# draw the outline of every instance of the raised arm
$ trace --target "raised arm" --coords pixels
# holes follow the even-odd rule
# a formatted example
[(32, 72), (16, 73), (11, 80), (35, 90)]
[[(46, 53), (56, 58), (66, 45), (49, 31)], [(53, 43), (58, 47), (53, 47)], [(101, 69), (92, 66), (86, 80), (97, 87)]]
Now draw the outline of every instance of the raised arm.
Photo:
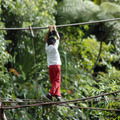
[(60, 40), (60, 37), (58, 33), (55, 25), (53, 25), (53, 29), (55, 30), (56, 34), (57, 40)]
[(47, 43), (48, 36), (50, 32), (51, 31), (53, 26), (51, 25), (50, 24), (48, 32), (46, 36), (45, 42)]

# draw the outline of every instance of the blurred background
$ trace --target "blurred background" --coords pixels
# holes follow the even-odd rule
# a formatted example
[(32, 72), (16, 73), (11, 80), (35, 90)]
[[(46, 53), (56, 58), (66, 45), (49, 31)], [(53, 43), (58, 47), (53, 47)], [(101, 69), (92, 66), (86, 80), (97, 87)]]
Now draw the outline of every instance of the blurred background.
[[(82, 25), (75, 26), (61, 27), (56, 29), (64, 34), (62, 39), (61, 37), (60, 43), (59, 50), (62, 62), (61, 71), (62, 80), (61, 81), (61, 88), (62, 100), (71, 100), (84, 98), (98, 95), (115, 91), (120, 90), (120, 21), (116, 20), (116, 21), (107, 22)], [(48, 29), (38, 29), (34, 31), (34, 38), (32, 38), (29, 30), (0, 30), (0, 96), (7, 101), (12, 100), (17, 98), (22, 99), (37, 99), (41, 100), (41, 96), (48, 93), (50, 87), (50, 83), (47, 65), (47, 62), (45, 50), (45, 39)], [(96, 21), (111, 19), (120, 18), (120, 0), (43, 0), (2, 0), (0, 3), (0, 28), (28, 28), (28, 26), (37, 27), (46, 27), (53, 24), (58, 25)], [(61, 106), (51, 106), (47, 107), (43, 106), (44, 107), (35, 107), (19, 109), (6, 110), (5, 113), (9, 120), (32, 120), (30, 119), (39, 120), (80, 120), (99, 120), (103, 119), (110, 120), (120, 120), (120, 112), (115, 112), (92, 110), (88, 110), (72, 108), (68, 108)], [(101, 101), (94, 102), (95, 98), (93, 101), (81, 102), (71, 105), (75, 105), (85, 107), (95, 107), (111, 109), (120, 109), (120, 104), (119, 99), (120, 95), (119, 93), (108, 96), (96, 98)], [(4, 104), (7, 105), (12, 105), (10, 104)]]

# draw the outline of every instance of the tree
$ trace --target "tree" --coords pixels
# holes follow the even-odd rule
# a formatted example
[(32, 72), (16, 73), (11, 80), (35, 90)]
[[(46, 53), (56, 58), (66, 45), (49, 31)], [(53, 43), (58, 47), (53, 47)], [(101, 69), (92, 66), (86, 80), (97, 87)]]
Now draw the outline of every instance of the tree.
[[(108, 19), (119, 18), (120, 12), (120, 6), (117, 4), (109, 2), (103, 2), (99, 5), (97, 5), (90, 1), (81, 1), (75, 0), (74, 2), (72, 1), (65, 0), (58, 3), (56, 18), (57, 24), (71, 23), (84, 22)], [(108, 43), (106, 44), (111, 44), (111, 42), (114, 46), (114, 50), (113, 51), (117, 52), (118, 55), (119, 53), (119, 32), (120, 30), (118, 26), (120, 25), (119, 21), (114, 21), (112, 22), (107, 22), (102, 25), (102, 28), (100, 23), (96, 24), (89, 25), (89, 30), (85, 32), (86, 37), (92, 35), (90, 34), (95, 35), (98, 41), (101, 41), (101, 39), (104, 39), (104, 42)], [(100, 32), (100, 30), (102, 34), (102, 38)]]
[[(7, 93), (11, 93), (12, 90), (11, 85), (10, 83), (9, 85), (9, 83), (11, 79), (10, 80), (10, 75), (8, 71), (5, 66), (9, 61), (10, 59), (11, 61), (11, 56), (8, 52), (6, 48), (10, 41), (6, 41), (4, 38), (4, 34), (6, 34), (6, 32), (4, 31), (0, 31), (0, 90), (1, 88), (0, 92), (0, 96), (2, 97), (6, 96), (6, 97), (10, 95)], [(4, 28), (5, 27), (3, 22), (0, 21), (0, 28)], [(0, 6), (0, 8), (0, 14), (2, 11)], [(6, 87), (8, 88), (10, 89), (6, 89)], [(1, 1), (0, 4), (1, 6)], [(1, 16), (0, 18), (1, 20)]]

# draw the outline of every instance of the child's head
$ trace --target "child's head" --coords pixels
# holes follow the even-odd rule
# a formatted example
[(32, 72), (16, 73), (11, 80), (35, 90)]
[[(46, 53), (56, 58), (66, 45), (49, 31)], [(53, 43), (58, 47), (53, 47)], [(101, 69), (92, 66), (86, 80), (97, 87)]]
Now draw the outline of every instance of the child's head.
[(56, 36), (56, 34), (55, 30), (53, 30), (49, 32), (48, 38), (52, 36)]
[(55, 35), (56, 37), (56, 33), (53, 29), (49, 34), (48, 36), (48, 40), (47, 41), (48, 45), (54, 44), (56, 42)]
[(47, 41), (48, 45), (54, 44), (56, 41), (57, 40), (53, 37), (49, 37)]

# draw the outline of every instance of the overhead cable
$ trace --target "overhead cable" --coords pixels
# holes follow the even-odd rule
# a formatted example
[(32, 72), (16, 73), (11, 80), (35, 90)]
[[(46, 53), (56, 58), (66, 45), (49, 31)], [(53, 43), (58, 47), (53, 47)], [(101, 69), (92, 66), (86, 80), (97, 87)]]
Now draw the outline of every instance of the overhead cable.
[[(79, 23), (68, 24), (62, 25), (56, 25), (56, 27), (63, 27), (72, 26), (85, 25), (89, 24), (102, 23), (107, 22), (116, 21), (120, 20), (120, 18), (117, 18), (113, 19), (109, 19), (96, 21), (92, 21)], [(15, 30), (28, 30), (31, 28), (27, 27), (29, 28), (0, 28), (0, 30), (12, 30), (10, 31)], [(38, 29), (44, 29), (48, 28), (48, 26), (46, 27), (32, 27), (33, 30)]]

